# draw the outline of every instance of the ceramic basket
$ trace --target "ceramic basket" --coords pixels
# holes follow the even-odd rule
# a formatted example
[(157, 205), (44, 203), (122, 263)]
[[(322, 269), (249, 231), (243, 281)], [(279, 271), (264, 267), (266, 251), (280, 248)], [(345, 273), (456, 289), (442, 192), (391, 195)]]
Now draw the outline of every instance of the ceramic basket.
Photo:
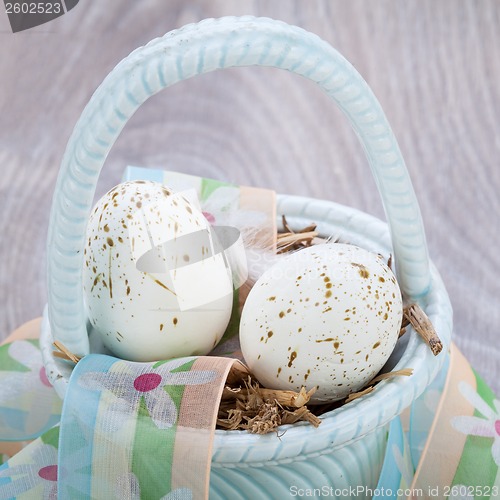
[(303, 423), (290, 426), (280, 440), (273, 434), (261, 436), (241, 431), (216, 431), (210, 482), (210, 498), (289, 498), (291, 488), (345, 487), (361, 485), (375, 488), (384, 455), (388, 423), (425, 390), (443, 364), (449, 346), (452, 324), (449, 300), (441, 279), (429, 259), (420, 212), (408, 174), (395, 138), (378, 102), (361, 76), (339, 53), (318, 37), (299, 28), (269, 19), (243, 17), (206, 20), (171, 32), (134, 51), (111, 72), (92, 97), (72, 133), (61, 166), (52, 208), (48, 244), (48, 270), (49, 302), (42, 328), (42, 348), (48, 375), (60, 395), (64, 395), (70, 373), (70, 367), (52, 357), (52, 339), (58, 339), (74, 353), (85, 354), (90, 351), (81, 285), (85, 231), (99, 174), (109, 151), (126, 123), (143, 102), (161, 90), (185, 79), (221, 68), (256, 65), (285, 69), (310, 79), (322, 88), (344, 112), (360, 138), (383, 201), (388, 224), (357, 210), (331, 202), (285, 195), (278, 195), (278, 214), (286, 214), (290, 223), (300, 228), (315, 220), (322, 234), (341, 234), (345, 240), (371, 250), (395, 257), (397, 276), (403, 292), (408, 299), (418, 301), (428, 314), (444, 344), (443, 352), (437, 358), (413, 331), (406, 335), (408, 343), (397, 353), (396, 368), (414, 368), (414, 375), (381, 382), (374, 392), (325, 415), (319, 429)]

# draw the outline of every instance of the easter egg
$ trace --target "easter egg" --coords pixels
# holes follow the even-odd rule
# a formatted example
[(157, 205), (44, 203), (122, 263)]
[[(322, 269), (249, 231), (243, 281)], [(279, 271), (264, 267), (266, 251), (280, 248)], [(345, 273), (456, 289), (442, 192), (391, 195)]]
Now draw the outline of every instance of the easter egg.
[(312, 246), (283, 257), (260, 277), (248, 295), (242, 313), (240, 328), (240, 339), (243, 356), (251, 371), (266, 388), (300, 391), (301, 387), (318, 388), (310, 402), (321, 403), (337, 401), (359, 390), (379, 372), (392, 352), (398, 339), (402, 317), (402, 297), (396, 278), (381, 256), (352, 245), (333, 243)]
[(120, 183), (97, 202), (88, 222), (84, 254), (83, 284), (86, 312), (92, 326), (102, 338), (104, 345), (120, 358), (138, 361), (151, 361), (191, 355), (204, 355), (211, 351), (221, 338), (229, 321), (233, 299), (233, 289), (231, 272), (217, 243), (210, 225), (200, 210), (181, 195), (158, 183), (146, 181)]

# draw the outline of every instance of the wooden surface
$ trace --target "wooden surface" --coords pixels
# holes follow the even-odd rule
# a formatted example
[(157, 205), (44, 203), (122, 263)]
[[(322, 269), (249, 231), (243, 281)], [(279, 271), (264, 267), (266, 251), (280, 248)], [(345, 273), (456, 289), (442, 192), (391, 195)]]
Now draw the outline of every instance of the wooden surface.
[[(248, 14), (278, 18), (319, 34), (346, 56), (366, 79), (378, 97), (400, 142), (422, 209), (431, 256), (446, 283), (455, 311), (455, 341), (499, 395), (500, 391), (500, 223), (500, 135), (500, 2), (496, 0), (385, 0), (381, 1), (200, 0), (82, 1), (73, 11), (47, 24), (13, 36), (4, 11), (0, 17), (0, 340), (25, 321), (40, 315), (46, 301), (45, 244), (50, 202), (60, 161), (71, 130), (92, 93), (115, 64), (135, 48), (176, 27), (208, 17)], [(278, 191), (334, 200), (383, 217), (383, 211), (361, 147), (340, 111), (314, 85), (291, 74), (270, 69), (244, 68), (210, 74), (179, 84), (153, 98), (136, 113), (110, 154), (97, 190), (100, 195), (117, 183), (126, 164), (159, 166), (241, 183), (272, 187)]]

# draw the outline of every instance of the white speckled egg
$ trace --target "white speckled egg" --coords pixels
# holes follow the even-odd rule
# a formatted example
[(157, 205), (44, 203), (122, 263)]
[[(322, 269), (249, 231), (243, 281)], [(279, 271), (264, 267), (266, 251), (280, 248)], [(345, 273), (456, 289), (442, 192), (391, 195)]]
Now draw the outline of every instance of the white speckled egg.
[(393, 350), (399, 334), (402, 317), (402, 299), (400, 289), (392, 272), (380, 256), (353, 245), (331, 243), (313, 246), (288, 255), (264, 273), (251, 290), (243, 308), (240, 329), (240, 339), (243, 356), (251, 371), (265, 387), (298, 391), (304, 385), (308, 390), (316, 385), (317, 389), (311, 403), (321, 403), (339, 400), (360, 389), (379, 372)]
[(87, 228), (84, 254), (83, 285), (86, 310), (89, 320), (101, 337), (106, 347), (121, 358), (139, 361), (150, 361), (190, 355), (204, 355), (211, 351), (223, 335), (231, 315), (233, 290), (231, 274), (222, 253), (216, 251), (215, 236), (203, 214), (182, 196), (155, 182), (135, 181), (120, 184), (101, 198), (90, 216)]

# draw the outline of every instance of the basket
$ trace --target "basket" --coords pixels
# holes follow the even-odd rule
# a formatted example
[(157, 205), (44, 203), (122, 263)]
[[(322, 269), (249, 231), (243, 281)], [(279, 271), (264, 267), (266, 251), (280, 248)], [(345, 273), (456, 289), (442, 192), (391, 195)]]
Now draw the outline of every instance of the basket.
[(349, 242), (386, 255), (394, 254), (398, 279), (404, 295), (410, 300), (419, 302), (433, 323), (444, 345), (443, 353), (435, 357), (415, 332), (410, 331), (406, 345), (397, 353), (396, 368), (414, 368), (414, 375), (382, 381), (374, 392), (324, 415), (319, 429), (304, 423), (289, 425), (280, 440), (274, 435), (255, 435), (240, 431), (216, 431), (210, 481), (210, 498), (287, 498), (292, 488), (345, 487), (360, 485), (375, 489), (383, 460), (388, 424), (417, 398), (431, 382), (443, 364), (449, 347), (452, 327), (452, 312), (446, 291), (437, 271), (429, 260), (421, 216), (409, 176), (396, 141), (380, 105), (361, 76), (339, 53), (318, 37), (299, 28), (275, 20), (245, 16), (205, 20), (169, 33), (136, 50), (115, 67), (91, 98), (71, 136), (61, 166), (52, 207), (48, 241), (48, 274), (49, 298), (41, 333), (41, 344), (47, 375), (62, 398), (72, 370), (52, 356), (52, 339), (58, 339), (73, 352), (83, 356), (90, 351), (81, 284), (85, 232), (99, 173), (110, 150), (127, 121), (144, 101), (166, 87), (196, 75), (223, 68), (256, 65), (285, 69), (314, 81), (338, 104), (356, 131), (365, 150), (383, 202), (388, 224), (360, 211), (328, 201), (285, 195), (278, 195), (278, 214), (285, 213), (291, 226), (301, 227), (314, 220), (322, 234), (340, 234)]

